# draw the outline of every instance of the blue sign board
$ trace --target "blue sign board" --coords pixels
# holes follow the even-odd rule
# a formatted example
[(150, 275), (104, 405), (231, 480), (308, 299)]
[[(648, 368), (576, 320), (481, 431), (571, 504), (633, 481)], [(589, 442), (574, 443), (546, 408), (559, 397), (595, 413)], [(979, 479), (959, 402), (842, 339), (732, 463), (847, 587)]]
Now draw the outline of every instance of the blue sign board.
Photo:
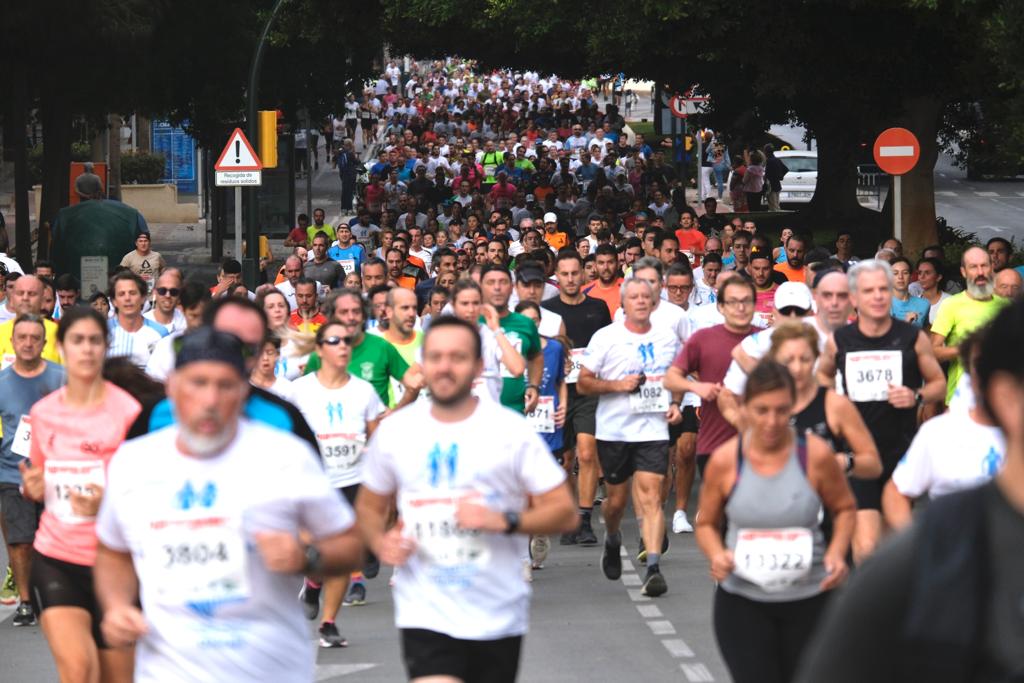
[(165, 167), (160, 183), (174, 183), (180, 193), (193, 194), (197, 192), (196, 155), (195, 141), (181, 128), (164, 121), (152, 121), (151, 128), (152, 152), (165, 155)]

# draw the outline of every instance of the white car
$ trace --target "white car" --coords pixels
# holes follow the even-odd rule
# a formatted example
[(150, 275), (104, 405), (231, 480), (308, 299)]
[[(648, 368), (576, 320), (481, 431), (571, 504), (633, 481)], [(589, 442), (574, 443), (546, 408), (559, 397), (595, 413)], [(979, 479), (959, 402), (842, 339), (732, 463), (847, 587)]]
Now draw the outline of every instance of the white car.
[(818, 161), (816, 151), (798, 150), (775, 151), (775, 156), (786, 165), (789, 170), (781, 181), (780, 204), (810, 203), (816, 188)]

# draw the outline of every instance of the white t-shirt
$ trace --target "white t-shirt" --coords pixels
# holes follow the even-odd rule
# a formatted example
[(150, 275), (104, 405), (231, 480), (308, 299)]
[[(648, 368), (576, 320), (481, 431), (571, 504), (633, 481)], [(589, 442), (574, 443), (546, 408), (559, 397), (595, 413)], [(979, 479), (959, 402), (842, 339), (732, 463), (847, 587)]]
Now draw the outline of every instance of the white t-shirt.
[(163, 326), (147, 318), (143, 318), (143, 325), (136, 332), (128, 332), (121, 326), (115, 316), (108, 321), (110, 344), (107, 351), (107, 358), (124, 357), (129, 357), (134, 364), (141, 369), (145, 369), (156, 344), (169, 333)]
[(293, 390), (291, 381), (282, 377), (275, 377), (275, 382), (266, 390), (271, 393), (290, 402), (294, 402)]
[(328, 389), (321, 384), (315, 372), (295, 380), (291, 386), (293, 401), (300, 410), (316, 436), (325, 470), (333, 486), (339, 488), (359, 484), (361, 479), (362, 457), (367, 437), (367, 423), (377, 418), (386, 409), (370, 382), (351, 375), (345, 385), (336, 389)]
[(1003, 465), (1006, 447), (1005, 438), (998, 427), (977, 424), (965, 411), (952, 411), (937, 416), (923, 423), (908, 450), (897, 466), (892, 476), (893, 482), (902, 495), (915, 498), (928, 494), (932, 498), (981, 485), (996, 475)]
[(171, 323), (169, 325), (165, 325), (157, 320), (152, 309), (143, 314), (143, 317), (150, 320), (166, 329), (169, 333), (184, 332), (187, 328), (187, 320), (181, 309), (176, 307), (174, 310)]
[(106, 488), (96, 528), (100, 542), (116, 551), (130, 553), (140, 582), (141, 600), (149, 630), (136, 644), (135, 682), (191, 681), (314, 680), (316, 651), (310, 641), (309, 626), (295, 597), (303, 583), (301, 575), (268, 572), (256, 547), (255, 534), (262, 531), (307, 531), (318, 539), (340, 534), (354, 525), (354, 513), (331, 486), (306, 443), (288, 432), (242, 419), (235, 440), (218, 456), (207, 458), (184, 457), (175, 446), (179, 428), (172, 426), (124, 443), (109, 465)]
[(159, 340), (154, 347), (145, 367), (145, 373), (157, 381), (165, 382), (175, 365), (176, 355), (174, 348), (174, 341), (184, 333), (179, 331), (171, 333)]
[(949, 403), (948, 408), (950, 412), (959, 411), (966, 412), (975, 407), (976, 403), (976, 399), (971, 382), (971, 378), (969, 373), (963, 372), (959, 379)]
[(520, 534), (466, 532), (457, 529), (454, 518), (456, 501), (468, 499), (496, 510), (520, 512), (527, 508), (528, 496), (544, 494), (563, 484), (566, 476), (540, 437), (529, 426), (524, 416), (493, 402), (480, 399), (472, 415), (459, 424), (441, 423), (430, 414), (431, 404), (420, 401), (389, 416), (371, 438), (365, 458), (362, 485), (381, 496), (396, 493), (405, 534), (417, 541), (418, 548), (405, 565), (396, 569), (394, 592), (396, 627), (429, 629), (458, 639), (489, 640), (522, 635), (527, 631), (530, 588), (523, 576), (521, 559), (527, 555), (527, 536)]
[(638, 405), (639, 394), (612, 393), (600, 395), (596, 415), (596, 435), (597, 440), (633, 442), (668, 440), (668, 428), (665, 413), (672, 396), (662, 385), (664, 376), (681, 347), (679, 338), (666, 327), (653, 324), (648, 332), (640, 334), (629, 331), (621, 321), (596, 331), (583, 355), (582, 365), (603, 380), (619, 380), (631, 374), (643, 373), (648, 377), (642, 389), (659, 387), (663, 410), (642, 410)]
[(289, 339), (282, 342), (281, 352), (278, 360), (275, 366), (275, 375), (293, 381), (301, 376), (308, 361), (310, 356), (310, 352), (300, 354), (299, 349), (293, 341)]
[[(776, 328), (767, 328), (747, 336), (740, 343), (740, 348), (755, 361), (759, 361), (770, 351), (772, 336)], [(722, 385), (737, 396), (741, 396), (745, 389), (747, 374), (734, 359), (730, 364)], [(804, 323), (812, 326), (818, 333), (818, 345), (819, 357), (823, 353), (829, 335), (822, 330), (815, 316), (810, 316), (803, 319)]]

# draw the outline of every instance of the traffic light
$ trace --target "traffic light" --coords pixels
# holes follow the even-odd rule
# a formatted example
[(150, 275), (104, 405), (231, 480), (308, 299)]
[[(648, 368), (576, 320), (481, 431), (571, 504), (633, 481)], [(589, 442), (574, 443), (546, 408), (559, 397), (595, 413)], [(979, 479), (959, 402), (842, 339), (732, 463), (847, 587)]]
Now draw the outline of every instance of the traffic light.
[(277, 111), (258, 111), (258, 152), (263, 168), (276, 168), (278, 163), (277, 146)]

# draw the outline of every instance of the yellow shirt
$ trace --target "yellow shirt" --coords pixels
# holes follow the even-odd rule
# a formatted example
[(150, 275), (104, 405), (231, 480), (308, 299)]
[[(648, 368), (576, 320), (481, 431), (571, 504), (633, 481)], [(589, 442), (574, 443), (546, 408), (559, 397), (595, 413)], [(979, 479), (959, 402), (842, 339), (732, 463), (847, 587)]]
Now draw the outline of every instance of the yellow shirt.
[[(14, 318), (0, 325), (0, 363), (5, 367), (13, 362), (15, 353), (12, 341), (14, 322)], [(42, 354), (43, 359), (62, 364), (62, 360), (57, 349), (56, 343), (57, 323), (47, 319), (43, 319), (46, 337)]]
[[(991, 320), (1010, 301), (997, 295), (986, 301), (971, 299), (964, 291), (942, 301), (930, 332), (943, 336), (947, 346), (956, 346), (969, 334)], [(951, 400), (964, 370), (958, 357), (951, 362), (948, 377), (946, 400), (947, 406)]]

